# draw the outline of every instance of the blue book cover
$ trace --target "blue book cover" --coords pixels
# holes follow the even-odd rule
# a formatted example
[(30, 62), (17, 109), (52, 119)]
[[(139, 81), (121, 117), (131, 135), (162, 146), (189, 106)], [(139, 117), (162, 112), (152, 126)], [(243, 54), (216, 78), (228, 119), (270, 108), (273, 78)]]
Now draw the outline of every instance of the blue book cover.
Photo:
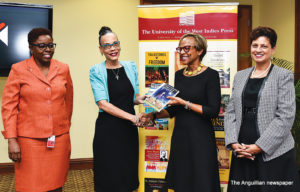
[(179, 92), (179, 91), (170, 85), (165, 83), (163, 83), (156, 89), (152, 92), (150, 96), (145, 99), (145, 103), (152, 107), (155, 110), (159, 112), (160, 111), (169, 103), (170, 99), (166, 98), (169, 96), (176, 96)]

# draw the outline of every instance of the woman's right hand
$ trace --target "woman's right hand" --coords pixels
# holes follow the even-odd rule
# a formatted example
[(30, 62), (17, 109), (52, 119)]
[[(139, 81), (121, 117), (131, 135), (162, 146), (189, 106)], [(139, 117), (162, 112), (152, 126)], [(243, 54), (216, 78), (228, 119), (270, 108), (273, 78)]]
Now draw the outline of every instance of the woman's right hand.
[(256, 157), (251, 154), (245, 151), (247, 149), (245, 145), (237, 143), (233, 143), (232, 145), (231, 143), (231, 146), (234, 151), (237, 155), (238, 158), (246, 158), (252, 160), (256, 159), (254, 158)]
[(8, 149), (9, 157), (12, 161), (16, 162), (20, 162), (21, 160), (21, 152), (20, 147), (16, 138), (11, 138), (9, 139), (8, 140)]

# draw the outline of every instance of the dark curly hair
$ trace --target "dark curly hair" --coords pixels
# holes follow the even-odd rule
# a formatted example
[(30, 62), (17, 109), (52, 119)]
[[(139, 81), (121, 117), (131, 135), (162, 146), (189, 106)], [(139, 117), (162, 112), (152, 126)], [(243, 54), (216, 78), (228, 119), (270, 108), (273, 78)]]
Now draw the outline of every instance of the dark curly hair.
[(250, 37), (250, 44), (252, 44), (252, 42), (262, 36), (267, 37), (269, 40), (272, 48), (274, 48), (276, 45), (277, 39), (277, 35), (274, 29), (273, 29), (269, 27), (260, 26), (252, 30)]
[(29, 45), (36, 41), (39, 37), (39, 36), (44, 35), (49, 35), (53, 41), (52, 33), (49, 29), (43, 28), (33, 28), (28, 34), (28, 41)]
[(113, 33), (113, 31), (111, 30), (112, 29), (106, 26), (102, 26), (100, 30), (99, 31), (99, 45), (101, 45), (101, 37), (107, 34), (108, 33)]

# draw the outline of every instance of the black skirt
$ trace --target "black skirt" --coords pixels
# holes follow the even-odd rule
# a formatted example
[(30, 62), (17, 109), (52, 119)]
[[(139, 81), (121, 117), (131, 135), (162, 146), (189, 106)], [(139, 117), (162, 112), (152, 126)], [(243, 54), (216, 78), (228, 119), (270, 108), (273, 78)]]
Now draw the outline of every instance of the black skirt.
[(96, 192), (130, 192), (138, 188), (139, 184), (138, 175), (138, 136), (137, 127), (130, 122), (110, 115), (104, 112), (100, 112), (96, 124), (95, 134), (93, 143), (94, 165), (94, 183)]
[[(254, 161), (242, 158), (243, 159), (238, 158), (233, 155), (232, 159), (228, 189), (228, 192), (300, 192), (300, 188), (298, 170), (296, 162), (295, 154), (295, 150), (293, 149), (286, 153), (276, 158), (266, 162), (263, 161), (261, 153), (257, 155)], [(249, 112), (245, 113), (239, 136), (239, 143), (250, 144), (254, 144), (258, 137), (255, 128), (255, 113)]]

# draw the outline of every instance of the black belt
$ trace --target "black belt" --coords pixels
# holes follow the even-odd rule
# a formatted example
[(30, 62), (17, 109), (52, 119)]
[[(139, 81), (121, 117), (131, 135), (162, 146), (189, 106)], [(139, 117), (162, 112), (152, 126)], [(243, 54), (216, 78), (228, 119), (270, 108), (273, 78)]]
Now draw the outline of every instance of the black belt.
[(251, 108), (245, 107), (244, 110), (245, 113), (256, 113), (257, 112), (257, 108)]

